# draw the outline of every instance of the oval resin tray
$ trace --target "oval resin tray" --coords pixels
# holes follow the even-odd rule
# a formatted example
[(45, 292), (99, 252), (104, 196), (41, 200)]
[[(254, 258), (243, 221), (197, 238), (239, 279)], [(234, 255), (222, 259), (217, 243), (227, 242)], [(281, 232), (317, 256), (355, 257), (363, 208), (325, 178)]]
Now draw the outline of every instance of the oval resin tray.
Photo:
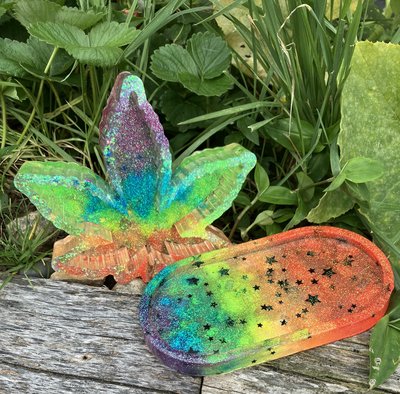
[(148, 346), (166, 365), (183, 373), (194, 375), (206, 375), (222, 373), (264, 362), (318, 346), (363, 332), (373, 326), (385, 313), (393, 287), (393, 276), (389, 261), (377, 247), (366, 239), (352, 232), (332, 227), (305, 227), (197, 256), (190, 257), (164, 269), (148, 284), (142, 299), (140, 309), (140, 319)]

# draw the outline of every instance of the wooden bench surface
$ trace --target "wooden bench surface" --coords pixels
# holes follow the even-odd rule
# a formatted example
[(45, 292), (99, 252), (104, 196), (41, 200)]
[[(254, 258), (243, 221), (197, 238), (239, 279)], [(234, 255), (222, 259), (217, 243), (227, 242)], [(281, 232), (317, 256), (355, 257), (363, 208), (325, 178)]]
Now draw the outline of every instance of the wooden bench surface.
[[(366, 392), (368, 388), (368, 333), (261, 365), (227, 374), (200, 379), (178, 374), (163, 366), (147, 349), (138, 320), (138, 306), (140, 295), (113, 291), (104, 288), (40, 279), (29, 280), (18, 278), (6, 286), (0, 293), (0, 393), (186, 393), (226, 394), (231, 393), (342, 393)], [(400, 368), (396, 373), (378, 389), (371, 392), (400, 393)]]

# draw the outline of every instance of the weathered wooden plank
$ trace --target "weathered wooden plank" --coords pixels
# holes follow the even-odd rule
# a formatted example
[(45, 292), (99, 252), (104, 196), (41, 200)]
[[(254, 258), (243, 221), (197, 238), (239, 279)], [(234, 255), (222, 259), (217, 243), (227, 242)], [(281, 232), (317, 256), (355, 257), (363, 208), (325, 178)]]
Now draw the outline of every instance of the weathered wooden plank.
[(74, 388), (79, 388), (76, 392), (131, 392), (135, 393), (150, 392), (198, 393), (200, 389), (201, 379), (180, 375), (164, 367), (147, 349), (137, 317), (138, 295), (114, 292), (107, 289), (69, 283), (38, 279), (32, 280), (31, 285), (26, 280), (20, 279), (9, 284), (0, 294), (0, 388), (0, 392), (49, 392), (66, 393), (75, 392)]
[[(368, 388), (368, 345), (369, 333), (365, 333), (358, 336), (297, 354), (253, 367), (237, 371), (230, 374), (203, 378), (203, 394), (244, 393), (338, 393), (366, 392)], [(400, 368), (393, 376), (378, 389), (370, 392), (400, 393)]]

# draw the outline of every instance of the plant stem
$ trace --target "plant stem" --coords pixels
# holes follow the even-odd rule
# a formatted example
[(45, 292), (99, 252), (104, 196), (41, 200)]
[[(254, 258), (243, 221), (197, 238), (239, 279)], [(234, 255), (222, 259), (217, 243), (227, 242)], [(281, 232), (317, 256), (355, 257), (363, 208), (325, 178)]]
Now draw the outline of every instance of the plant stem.
[(3, 93), (4, 92), (0, 91), (0, 97), (2, 113), (2, 137), (1, 148), (4, 148), (6, 143), (7, 131), (7, 120), (6, 109), (6, 105)]
[[(40, 83), (37, 97), (31, 113), (27, 123), (24, 128), (16, 144), (19, 145), (22, 141), (29, 128), (31, 125), (36, 113), (36, 109), (38, 105), (42, 95), (44, 84), (45, 79), (41, 79)], [(58, 49), (58, 47), (54, 47), (53, 51), (45, 68), (44, 73), (46, 75), (47, 75), (50, 69), (52, 63), (57, 53)]]

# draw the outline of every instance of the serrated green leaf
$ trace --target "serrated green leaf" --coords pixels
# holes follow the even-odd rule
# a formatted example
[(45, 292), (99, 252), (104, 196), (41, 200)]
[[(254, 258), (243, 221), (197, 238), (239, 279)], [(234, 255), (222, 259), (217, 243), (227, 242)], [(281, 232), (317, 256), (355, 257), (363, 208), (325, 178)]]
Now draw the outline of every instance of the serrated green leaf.
[(349, 160), (344, 171), (347, 179), (355, 183), (362, 183), (369, 182), (375, 180), (379, 178), (383, 175), (384, 171), (384, 167), (381, 162), (376, 160), (364, 157), (356, 157)]
[(133, 28), (128, 26), (128, 25), (115, 22), (105, 22), (95, 26), (89, 33), (89, 37), (90, 47), (120, 47), (131, 43), (138, 34), (139, 32)]
[(101, 66), (112, 66), (116, 64), (121, 57), (123, 53), (118, 47), (131, 42), (138, 33), (135, 29), (132, 29), (125, 25), (114, 22), (109, 23), (107, 22), (97, 25), (90, 31), (88, 35), (82, 30), (74, 26), (66, 24), (59, 24), (52, 22), (39, 22), (30, 26), (28, 30), (34, 36), (47, 43), (64, 49), (75, 58), (81, 62)]
[(191, 97), (183, 97), (177, 92), (173, 90), (167, 90), (161, 97), (160, 101), (161, 109), (167, 120), (175, 127), (179, 127), (180, 131), (185, 131), (194, 128), (198, 127), (198, 124), (194, 124), (179, 126), (177, 125), (181, 122), (191, 118), (203, 115), (206, 111), (195, 100), (197, 96), (193, 98)]
[(201, 75), (201, 71), (189, 52), (189, 51), (175, 44), (169, 44), (156, 50), (151, 57), (152, 60), (151, 69), (156, 76), (163, 80), (173, 82), (179, 82), (189, 90), (199, 95), (208, 96), (218, 96), (226, 92), (232, 85), (230, 78), (224, 74), (212, 79), (208, 79)]
[(193, 76), (187, 73), (179, 75), (179, 80), (186, 88), (195, 93), (199, 95), (208, 96), (220, 96), (233, 86), (230, 78), (225, 75), (212, 79), (201, 80), (197, 78), (193, 78)]
[(76, 26), (84, 30), (95, 25), (105, 16), (106, 12), (95, 12), (91, 10), (84, 11), (77, 8), (67, 7), (64, 6), (57, 12), (55, 17), (55, 21), (62, 24), (64, 23)]
[(264, 168), (261, 165), (257, 163), (255, 170), (254, 177), (256, 184), (258, 192), (261, 196), (264, 192), (266, 192), (270, 185), (270, 183), (268, 175)]
[(44, 0), (20, 0), (15, 3), (14, 10), (15, 16), (18, 21), (27, 28), (32, 24), (49, 21), (50, 22), (55, 22), (57, 12), (61, 9), (60, 5), (50, 1)]
[(188, 40), (187, 49), (197, 66), (199, 74), (201, 78), (210, 79), (218, 77), (229, 67), (231, 59), (231, 53), (225, 41), (221, 38), (209, 32), (204, 32), (195, 34)]
[(197, 70), (196, 65), (188, 52), (183, 47), (173, 44), (169, 44), (157, 49), (152, 56), (151, 71), (159, 78), (166, 81), (179, 82), (179, 75), (183, 73), (187, 73), (197, 78)]
[(110, 67), (116, 64), (123, 53), (122, 49), (113, 47), (81, 47), (77, 48), (67, 48), (68, 53), (72, 56), (77, 59), (81, 62), (98, 66)]
[(270, 186), (265, 193), (262, 194), (259, 198), (260, 201), (280, 205), (297, 205), (297, 198), (296, 193), (294, 193), (285, 187), (279, 186)]
[(89, 47), (90, 45), (88, 38), (84, 31), (74, 26), (65, 24), (58, 24), (54, 22), (38, 22), (29, 26), (28, 30), (30, 34), (39, 39), (55, 46), (67, 49), (70, 48)]
[(318, 204), (315, 208), (311, 209), (306, 218), (309, 222), (319, 224), (324, 223), (341, 215), (347, 212), (354, 206), (354, 202), (351, 197), (344, 192), (340, 189), (336, 189), (336, 190), (325, 193), (320, 200)]
[(92, 10), (85, 11), (77, 8), (62, 6), (53, 2), (45, 0), (19, 0), (14, 7), (14, 12), (17, 20), (27, 28), (32, 24), (40, 22), (52, 22), (62, 24), (67, 24), (72, 25), (81, 29), (86, 29), (96, 24), (103, 18), (106, 13), (103, 11), (96, 12)]

